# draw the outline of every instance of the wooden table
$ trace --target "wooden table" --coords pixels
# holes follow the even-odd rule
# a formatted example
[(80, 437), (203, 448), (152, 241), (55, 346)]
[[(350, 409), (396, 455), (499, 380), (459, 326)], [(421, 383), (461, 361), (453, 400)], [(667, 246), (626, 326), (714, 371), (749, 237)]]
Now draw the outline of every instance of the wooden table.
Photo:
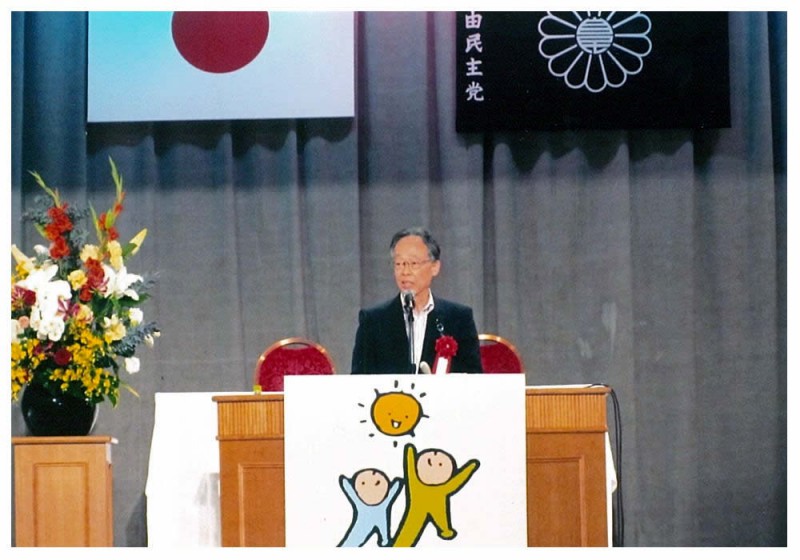
[(113, 515), (111, 445), (118, 442), (110, 436), (87, 436), (83, 437), (12, 437), (14, 456), (15, 536), (16, 546), (101, 547), (113, 547)]

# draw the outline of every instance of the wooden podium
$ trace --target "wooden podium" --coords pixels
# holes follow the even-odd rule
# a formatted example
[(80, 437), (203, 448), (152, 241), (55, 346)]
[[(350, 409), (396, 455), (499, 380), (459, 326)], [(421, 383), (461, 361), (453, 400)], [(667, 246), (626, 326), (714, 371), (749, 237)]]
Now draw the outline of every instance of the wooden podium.
[[(610, 390), (606, 387), (569, 387), (526, 388), (526, 426), (528, 546), (559, 546), (563, 547), (608, 546), (608, 523), (606, 479), (606, 435), (607, 431), (606, 398)], [(218, 435), (220, 458), (221, 546), (285, 546), (285, 523), (283, 395), (278, 393), (256, 395), (214, 396), (218, 411)]]
[(14, 454), (15, 524), (16, 546), (113, 547), (113, 515), (111, 445), (117, 441), (109, 436), (87, 436), (83, 437), (12, 437)]

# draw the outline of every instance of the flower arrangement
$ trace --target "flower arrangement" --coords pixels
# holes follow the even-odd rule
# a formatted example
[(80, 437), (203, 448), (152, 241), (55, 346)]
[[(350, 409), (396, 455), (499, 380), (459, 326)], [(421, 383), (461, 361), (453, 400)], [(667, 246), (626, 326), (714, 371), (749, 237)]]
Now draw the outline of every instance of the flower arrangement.
[[(48, 196), (38, 196), (32, 209), (24, 215), (49, 243), (49, 248), (38, 244), (30, 257), (13, 245), (11, 249), (16, 265), (12, 274), (11, 299), (11, 376), (12, 400), (18, 400), (21, 389), (29, 384), (40, 384), (54, 394), (66, 393), (96, 404), (107, 399), (116, 407), (121, 386), (137, 394), (120, 376), (121, 362), (129, 375), (138, 372), (140, 364), (134, 352), (141, 343), (151, 346), (160, 334), (154, 322), (145, 323), (141, 306), (155, 280), (127, 272), (126, 261), (138, 252), (147, 234), (145, 228), (124, 245), (120, 242), (115, 223), (122, 211), (125, 192), (114, 161), (109, 157), (116, 195), (113, 206), (99, 217), (93, 208), (79, 210), (62, 201), (57, 189), (51, 189), (36, 171), (29, 172)], [(98, 243), (87, 243), (87, 233), (80, 225), (90, 217)]]

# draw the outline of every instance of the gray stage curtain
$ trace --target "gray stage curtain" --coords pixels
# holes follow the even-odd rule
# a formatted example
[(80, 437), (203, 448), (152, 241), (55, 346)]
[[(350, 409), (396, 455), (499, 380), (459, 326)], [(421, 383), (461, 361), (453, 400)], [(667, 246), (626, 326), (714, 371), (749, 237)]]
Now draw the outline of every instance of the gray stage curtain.
[[(163, 335), (154, 349), (141, 351), (142, 369), (132, 380), (142, 399), (125, 394), (117, 409), (102, 405), (96, 432), (115, 435), (115, 537), (117, 546), (146, 546), (145, 484), (156, 391), (249, 391), (256, 358), (271, 341), (296, 334), (318, 340), (330, 350), (339, 373), (348, 374), (358, 310), (396, 293), (386, 253), (391, 234), (406, 225), (428, 225), (443, 245), (443, 266), (434, 293), (473, 306), (479, 331), (502, 334), (517, 344), (528, 367), (527, 384), (607, 383), (620, 402), (622, 457), (617, 457), (623, 493), (625, 546), (781, 546), (787, 544), (786, 395), (786, 13), (738, 12), (730, 14), (732, 128), (720, 130), (573, 131), (459, 135), (455, 131), (455, 16), (451, 13), (357, 13), (357, 106), (355, 119), (89, 125), (85, 123), (86, 13), (12, 13), (12, 241), (29, 250), (39, 237), (18, 218), (38, 191), (26, 170), (36, 169), (68, 199), (105, 208), (114, 198), (107, 157), (116, 160), (128, 191), (120, 227), (123, 239), (148, 226), (150, 235), (132, 267), (161, 273), (145, 314), (159, 322)], [(17, 404), (10, 411), (13, 436), (24, 433)]]

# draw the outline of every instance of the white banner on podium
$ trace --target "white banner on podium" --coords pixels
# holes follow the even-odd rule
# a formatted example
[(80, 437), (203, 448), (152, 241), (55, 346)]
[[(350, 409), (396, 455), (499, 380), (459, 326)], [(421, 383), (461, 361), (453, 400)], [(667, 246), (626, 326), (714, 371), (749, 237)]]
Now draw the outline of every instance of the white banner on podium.
[(286, 546), (403, 546), (454, 547), (482, 545), (527, 546), (525, 416), (525, 377), (517, 374), (469, 375), (437, 375), (286, 376), (284, 401), (286, 512)]

